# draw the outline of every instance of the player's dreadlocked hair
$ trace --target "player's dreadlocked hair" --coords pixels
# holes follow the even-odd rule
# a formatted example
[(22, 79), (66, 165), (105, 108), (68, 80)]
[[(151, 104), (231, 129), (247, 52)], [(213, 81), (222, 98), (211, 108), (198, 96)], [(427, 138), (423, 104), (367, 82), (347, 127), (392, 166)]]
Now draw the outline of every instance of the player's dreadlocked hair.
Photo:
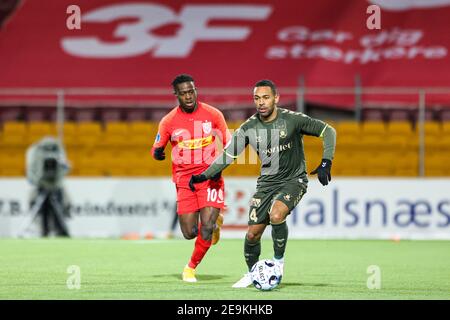
[(277, 93), (277, 89), (275, 83), (270, 80), (265, 79), (258, 81), (255, 85), (255, 87), (261, 87), (265, 86), (270, 87), (274, 95), (278, 94)]
[(175, 92), (177, 88), (176, 87), (178, 84), (186, 82), (194, 82), (194, 80), (190, 75), (186, 74), (180, 74), (172, 81), (172, 85)]

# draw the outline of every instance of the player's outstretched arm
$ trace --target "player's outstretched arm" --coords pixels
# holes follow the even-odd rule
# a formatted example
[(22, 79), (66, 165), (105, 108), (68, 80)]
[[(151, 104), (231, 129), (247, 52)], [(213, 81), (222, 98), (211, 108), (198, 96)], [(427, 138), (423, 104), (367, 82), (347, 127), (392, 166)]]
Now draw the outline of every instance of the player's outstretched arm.
[(195, 192), (195, 184), (203, 182), (210, 179), (215, 180), (220, 179), (222, 171), (230, 165), (242, 152), (245, 148), (247, 144), (247, 140), (245, 134), (242, 130), (237, 130), (233, 135), (229, 143), (225, 148), (225, 149), (206, 170), (199, 175), (192, 175), (189, 184), (191, 190)]
[(196, 183), (200, 183), (205, 181), (208, 180), (204, 174), (201, 174), (197, 175), (192, 175), (189, 182), (189, 186), (192, 192), (195, 192), (195, 185)]
[(219, 180), (221, 177), (221, 172), (222, 174), (221, 170), (220, 172), (213, 176), (209, 178), (204, 174), (196, 175), (192, 175), (190, 180), (189, 182), (189, 186), (190, 188), (194, 193), (195, 189), (195, 185), (196, 183), (200, 183), (210, 179), (216, 181), (214, 180)]

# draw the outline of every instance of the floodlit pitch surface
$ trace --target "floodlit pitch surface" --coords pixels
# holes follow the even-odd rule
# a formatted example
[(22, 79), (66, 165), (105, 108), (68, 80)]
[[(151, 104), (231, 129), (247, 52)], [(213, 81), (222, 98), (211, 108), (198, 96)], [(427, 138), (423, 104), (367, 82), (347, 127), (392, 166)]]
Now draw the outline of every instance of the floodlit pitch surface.
[[(198, 283), (184, 283), (181, 279), (181, 273), (192, 251), (193, 241), (181, 240), (110, 240), (38, 239), (22, 240), (0, 239), (0, 299), (183, 299), (218, 299), (235, 300), (260, 299), (450, 299), (450, 241), (383, 241), (289, 240), (286, 256), (285, 273), (281, 286), (270, 292), (261, 292), (252, 287), (241, 289), (231, 289), (232, 284), (240, 278), (245, 270), (243, 255), (243, 240), (233, 240), (223, 239), (211, 249), (197, 270)], [(261, 258), (271, 258), (273, 244), (268, 240), (263, 240)]]

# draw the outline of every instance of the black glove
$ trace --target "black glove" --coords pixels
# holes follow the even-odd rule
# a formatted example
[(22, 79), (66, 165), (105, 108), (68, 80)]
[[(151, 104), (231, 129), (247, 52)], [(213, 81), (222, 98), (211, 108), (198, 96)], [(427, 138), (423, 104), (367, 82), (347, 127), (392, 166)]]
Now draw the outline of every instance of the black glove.
[(211, 177), (211, 180), (216, 181), (220, 179), (221, 177), (222, 171), (221, 171), (215, 175)]
[(331, 169), (332, 161), (328, 159), (322, 159), (322, 161), (320, 165), (313, 171), (309, 174), (318, 174), (318, 178), (321, 184), (325, 186), (325, 184), (326, 186), (330, 180), (331, 182)]
[(153, 155), (156, 160), (163, 160), (165, 159), (165, 155), (164, 148), (160, 147), (161, 148), (156, 148), (154, 149), (154, 153)]
[(200, 183), (205, 181), (208, 180), (204, 174), (199, 174), (201, 175), (192, 175), (190, 180), (189, 182), (189, 186), (192, 192), (196, 192), (194, 191), (196, 190), (194, 184), (196, 183)]

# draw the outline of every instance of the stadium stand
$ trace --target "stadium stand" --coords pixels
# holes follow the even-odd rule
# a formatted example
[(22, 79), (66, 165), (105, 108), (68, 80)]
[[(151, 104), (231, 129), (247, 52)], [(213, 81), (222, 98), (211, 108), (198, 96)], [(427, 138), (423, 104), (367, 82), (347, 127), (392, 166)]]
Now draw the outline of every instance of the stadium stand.
[[(150, 155), (150, 149), (158, 130), (158, 121), (131, 121), (124, 115), (120, 120), (106, 121), (69, 121), (64, 123), (64, 141), (72, 167), (71, 176), (168, 176), (171, 172), (171, 161), (155, 161)], [(419, 127), (408, 121), (394, 121), (386, 122), (377, 120), (360, 122), (346, 120), (334, 124), (338, 134), (338, 141), (333, 170), (335, 176), (400, 176), (413, 177), (419, 174)], [(57, 135), (56, 123), (49, 121), (7, 121), (3, 122), (0, 132), (1, 166), (1, 176), (23, 176), (25, 151), (30, 144), (47, 135)], [(450, 166), (447, 161), (450, 157), (450, 122), (426, 121), (424, 125), (425, 139), (425, 176), (450, 175)], [(259, 174), (259, 160), (253, 150), (248, 149), (235, 161), (246, 165), (230, 166), (224, 174), (228, 176), (253, 176)], [(308, 168), (312, 168), (320, 161), (322, 153), (321, 139), (304, 135), (305, 150)], [(242, 122), (236, 120), (228, 123), (231, 132), (237, 129)], [(165, 154), (171, 154), (170, 145)]]

